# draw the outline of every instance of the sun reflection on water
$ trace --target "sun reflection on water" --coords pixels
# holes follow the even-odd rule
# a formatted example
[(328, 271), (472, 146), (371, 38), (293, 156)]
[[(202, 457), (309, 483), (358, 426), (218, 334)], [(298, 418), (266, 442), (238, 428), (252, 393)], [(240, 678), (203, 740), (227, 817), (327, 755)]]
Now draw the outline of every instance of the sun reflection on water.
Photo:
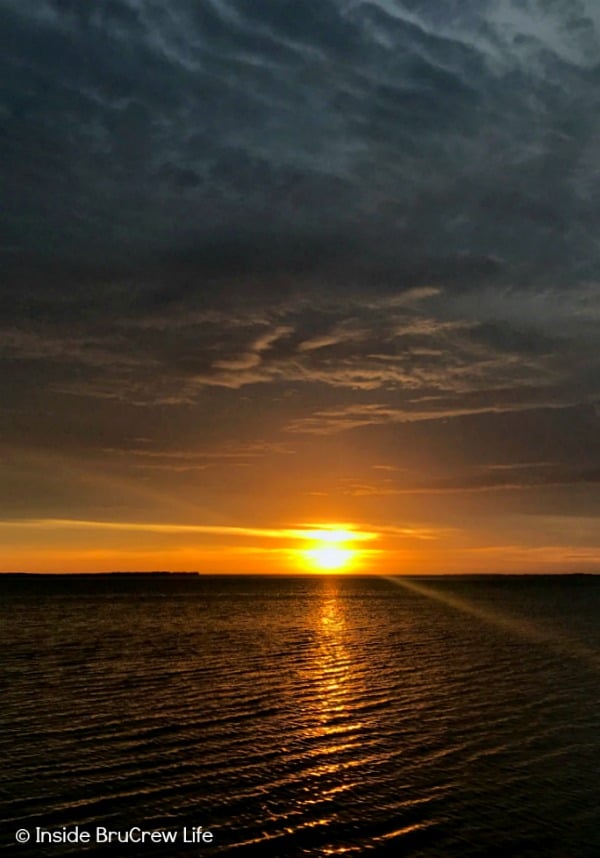
[[(323, 596), (317, 618), (317, 649), (313, 676), (315, 695), (315, 717), (312, 738), (321, 740), (319, 747), (321, 762), (315, 770), (319, 775), (336, 773), (351, 767), (351, 759), (339, 760), (340, 756), (353, 747), (356, 741), (355, 734), (364, 725), (354, 717), (353, 704), (360, 692), (357, 688), (350, 642), (351, 633), (342, 604), (338, 598), (338, 583), (334, 577), (324, 583)], [(339, 790), (339, 783), (327, 785), (335, 791)], [(322, 762), (324, 756), (337, 758), (329, 762)]]

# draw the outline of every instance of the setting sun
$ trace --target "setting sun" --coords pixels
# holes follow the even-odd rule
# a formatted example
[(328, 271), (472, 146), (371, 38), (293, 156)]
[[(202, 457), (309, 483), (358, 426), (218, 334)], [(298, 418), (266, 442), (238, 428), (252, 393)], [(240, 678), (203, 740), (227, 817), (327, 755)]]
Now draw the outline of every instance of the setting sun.
[(306, 556), (314, 567), (321, 570), (326, 570), (341, 569), (347, 567), (355, 555), (354, 551), (350, 549), (329, 544), (325, 544), (312, 549), (309, 549), (305, 552)]
[(306, 536), (312, 541), (310, 546), (302, 551), (303, 558), (307, 563), (309, 567), (316, 571), (345, 570), (352, 566), (358, 558), (360, 552), (347, 544), (357, 539), (364, 539), (368, 535), (342, 529), (325, 529), (306, 532)]

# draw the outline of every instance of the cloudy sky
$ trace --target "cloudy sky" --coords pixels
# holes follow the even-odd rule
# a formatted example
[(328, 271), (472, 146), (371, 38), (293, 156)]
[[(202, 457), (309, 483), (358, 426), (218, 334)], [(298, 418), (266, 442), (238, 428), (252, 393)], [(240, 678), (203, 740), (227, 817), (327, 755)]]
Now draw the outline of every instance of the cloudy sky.
[(200, 569), (207, 571), (289, 571), (290, 550), (306, 525), (343, 523), (371, 533), (368, 565), (373, 571), (600, 571), (600, 5), (594, 0), (145, 0), (1, 0), (0, 134), (2, 207), (0, 214), (0, 535), (3, 570)]

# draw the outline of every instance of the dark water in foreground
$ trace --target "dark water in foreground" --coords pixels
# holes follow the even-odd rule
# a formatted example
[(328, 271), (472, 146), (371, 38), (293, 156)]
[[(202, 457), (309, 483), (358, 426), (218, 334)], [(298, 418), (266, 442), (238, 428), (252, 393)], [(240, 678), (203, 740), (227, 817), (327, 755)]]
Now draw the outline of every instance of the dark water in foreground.
[[(600, 855), (600, 708), (599, 704), (600, 578), (408, 579), (404, 585), (380, 578), (146, 578), (0, 581), (1, 708), (0, 727), (2, 855), (133, 855), (156, 856), (242, 855), (554, 856), (573, 858)], [(126, 834), (131, 828), (176, 831), (176, 843), (110, 844), (94, 843), (97, 825)], [(35, 844), (35, 828), (74, 830), (90, 832), (91, 843)], [(212, 845), (182, 842), (199, 825), (213, 833)], [(28, 846), (15, 843), (16, 829), (27, 829), (32, 838)]]

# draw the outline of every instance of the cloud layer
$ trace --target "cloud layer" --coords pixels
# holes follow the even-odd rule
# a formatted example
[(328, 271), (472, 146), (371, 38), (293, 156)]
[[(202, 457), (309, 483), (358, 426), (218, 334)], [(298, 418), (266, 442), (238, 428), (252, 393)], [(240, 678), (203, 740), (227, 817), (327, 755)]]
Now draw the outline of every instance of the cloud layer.
[(371, 269), (374, 249), (380, 253), (378, 277), (412, 278), (422, 269), (463, 281), (467, 262), (473, 268), (471, 280), (492, 272), (526, 283), (541, 279), (587, 278), (597, 273), (599, 216), (594, 191), (597, 176), (599, 17), (595, 2), (482, 2), (445, 3), (324, 1), (303, 3), (179, 2), (171, 4), (117, 0), (99, 5), (43, 0), (4, 3), (3, 161), (8, 168), (5, 253), (16, 255), (33, 250), (45, 257), (126, 260), (133, 254), (196, 254), (200, 269), (226, 265), (247, 273), (291, 256), (330, 236)]
[[(197, 474), (228, 460), (226, 450), (245, 449), (250, 460), (282, 455), (304, 461), (339, 442), (375, 462), (379, 444), (386, 468), (404, 468), (407, 444), (427, 452), (428, 473), (385, 484), (357, 472), (338, 484), (350, 493), (393, 497), (411, 487), (415, 492), (597, 484), (598, 466), (600, 208), (597, 201), (600, 170), (600, 10), (595, 0), (369, 0), (286, 0), (282, 2), (111, 0), (98, 4), (56, 0), (5, 0), (0, 11), (0, 157), (5, 205), (0, 216), (0, 374), (1, 445), (9, 462), (17, 447), (67, 450), (112, 461), (128, 454), (130, 470)], [(472, 438), (472, 468), (456, 460), (461, 438)]]

